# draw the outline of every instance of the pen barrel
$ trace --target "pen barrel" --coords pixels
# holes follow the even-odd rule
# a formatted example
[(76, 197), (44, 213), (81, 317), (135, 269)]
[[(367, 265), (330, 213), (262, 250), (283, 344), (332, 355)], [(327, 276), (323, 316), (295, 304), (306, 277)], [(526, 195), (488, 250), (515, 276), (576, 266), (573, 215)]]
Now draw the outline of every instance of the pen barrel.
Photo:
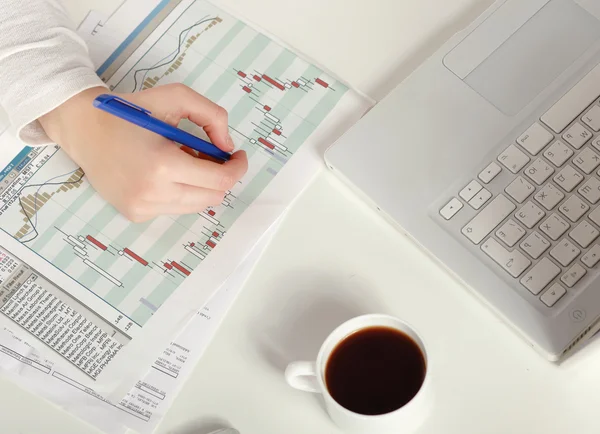
[(230, 154), (218, 148), (211, 143), (158, 119), (151, 116), (149, 111), (128, 102), (112, 95), (102, 95), (94, 100), (94, 106), (115, 116), (153, 132), (175, 142), (193, 149), (205, 155), (221, 161), (226, 161), (230, 159)]
[(213, 144), (191, 134), (186, 131), (173, 127), (165, 122), (153, 119), (155, 122), (151, 122), (146, 128), (162, 136), (180, 144), (191, 148), (203, 154), (225, 161), (229, 160), (230, 154), (218, 148)]

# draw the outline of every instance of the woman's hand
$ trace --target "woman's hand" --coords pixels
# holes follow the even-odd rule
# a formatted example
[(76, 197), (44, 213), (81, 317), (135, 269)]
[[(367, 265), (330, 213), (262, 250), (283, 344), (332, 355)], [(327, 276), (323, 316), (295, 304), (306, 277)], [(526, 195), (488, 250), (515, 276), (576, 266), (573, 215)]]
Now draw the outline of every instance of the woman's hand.
[[(103, 88), (93, 88), (78, 94), (39, 120), (49, 137), (63, 148), (75, 162), (81, 166), (90, 182), (100, 195), (131, 221), (142, 222), (163, 214), (183, 214), (200, 212), (209, 206), (215, 206), (221, 203), (226, 191), (232, 188), (247, 171), (248, 163), (245, 152), (239, 151), (233, 154), (231, 160), (221, 164), (197, 157), (195, 152), (179, 147), (169, 140), (93, 107), (93, 99), (108, 91)], [(124, 99), (150, 110), (154, 116), (172, 125), (176, 125), (183, 119), (188, 119), (204, 129), (213, 144), (224, 151), (231, 152), (234, 146), (228, 131), (228, 118), (226, 110), (183, 85), (175, 84), (162, 86), (132, 94), (122, 95)]]

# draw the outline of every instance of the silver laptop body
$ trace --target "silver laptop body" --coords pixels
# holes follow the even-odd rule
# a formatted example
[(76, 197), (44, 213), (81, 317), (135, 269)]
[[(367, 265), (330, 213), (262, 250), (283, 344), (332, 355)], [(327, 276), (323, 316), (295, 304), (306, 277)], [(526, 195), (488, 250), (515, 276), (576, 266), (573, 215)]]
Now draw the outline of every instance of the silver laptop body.
[(552, 361), (560, 360), (600, 329), (600, 0), (507, 0), (499, 1), (463, 32), (457, 34), (343, 136), (325, 153), (328, 166), (376, 209), (434, 257), (522, 335), (528, 343)]

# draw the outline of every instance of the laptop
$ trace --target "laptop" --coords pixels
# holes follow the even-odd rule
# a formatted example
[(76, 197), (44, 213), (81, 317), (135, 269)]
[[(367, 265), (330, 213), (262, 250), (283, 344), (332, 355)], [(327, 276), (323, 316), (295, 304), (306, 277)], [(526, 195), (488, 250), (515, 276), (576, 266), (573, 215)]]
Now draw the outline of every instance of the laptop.
[(457, 34), (326, 151), (327, 166), (357, 192), (369, 204), (423, 248), (509, 324), (530, 345), (551, 361), (560, 361), (574, 352), (600, 328), (600, 0), (506, 0), (498, 1), (464, 31)]

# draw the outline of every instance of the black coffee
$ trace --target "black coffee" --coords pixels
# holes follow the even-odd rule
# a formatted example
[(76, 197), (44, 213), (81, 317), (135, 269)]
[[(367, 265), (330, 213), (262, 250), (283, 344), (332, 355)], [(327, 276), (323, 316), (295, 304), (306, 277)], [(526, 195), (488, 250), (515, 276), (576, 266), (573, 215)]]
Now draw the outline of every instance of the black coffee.
[(419, 391), (424, 380), (426, 369), (425, 359), (418, 345), (407, 335), (397, 330), (386, 327), (369, 327), (353, 333), (340, 342), (330, 355), (325, 371), (325, 381), (330, 394), (340, 405), (353, 412), (366, 415), (375, 415), (384, 414), (399, 409), (411, 400)]

